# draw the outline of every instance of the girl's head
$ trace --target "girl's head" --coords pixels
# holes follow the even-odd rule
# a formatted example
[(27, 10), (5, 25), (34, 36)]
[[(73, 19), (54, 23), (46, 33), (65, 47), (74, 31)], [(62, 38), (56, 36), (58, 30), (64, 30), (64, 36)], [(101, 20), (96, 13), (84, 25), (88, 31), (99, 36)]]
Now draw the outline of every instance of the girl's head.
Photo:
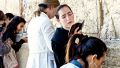
[[(105, 59), (106, 54), (107, 50), (107, 47), (104, 42), (99, 39), (95, 37), (91, 37), (85, 36), (81, 34), (76, 34), (72, 36), (69, 41), (67, 46), (66, 53), (66, 61), (69, 62), (70, 60), (77, 59), (82, 59), (85, 64), (85, 66), (84, 64), (85, 68), (100, 68)], [(75, 43), (75, 42), (77, 38), (79, 39), (79, 43)]]
[(13, 17), (13, 18), (9, 24), (8, 25), (6, 30), (16, 33), (17, 33), (22, 30), (26, 22), (24, 18), (17, 16)]
[(4, 12), (0, 10), (0, 32), (3, 31), (3, 30), (6, 25), (5, 21), (6, 17), (4, 13), (2, 13)]
[(11, 20), (14, 16), (12, 13), (8, 13), (4, 14), (6, 15), (6, 21), (5, 19), (6, 25), (7, 26)]
[(5, 13), (4, 15), (3, 11), (0, 10), (0, 21), (4, 21), (6, 18)]
[(50, 19), (54, 17), (55, 15), (56, 7), (60, 4), (58, 0), (43, 0), (43, 3), (41, 3), (38, 5), (39, 7), (37, 11), (35, 11), (35, 16), (40, 16), (40, 13), (43, 12), (47, 14)]
[(7, 19), (10, 20), (15, 16), (11, 13), (7, 13), (5, 14)]
[(66, 4), (62, 4), (64, 5), (61, 5), (57, 8), (56, 15), (55, 15), (58, 21), (59, 22), (60, 22), (63, 27), (64, 28), (68, 30), (70, 30), (70, 28), (74, 23), (74, 16), (73, 12), (70, 7)]

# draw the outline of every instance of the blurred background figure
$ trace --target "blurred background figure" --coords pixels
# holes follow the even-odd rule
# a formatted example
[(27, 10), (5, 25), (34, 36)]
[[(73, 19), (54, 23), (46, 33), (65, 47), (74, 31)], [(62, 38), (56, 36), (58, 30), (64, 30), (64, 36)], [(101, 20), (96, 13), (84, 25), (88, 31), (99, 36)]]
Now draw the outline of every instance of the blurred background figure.
[(6, 26), (10, 23), (11, 19), (15, 16), (11, 13), (7, 13), (5, 14), (6, 16), (6, 21), (5, 19), (6, 25)]
[(3, 11), (0, 10), (0, 32), (2, 32), (4, 30), (6, 23), (5, 24), (6, 17), (3, 12)]
[(0, 10), (0, 68), (4, 68), (3, 59), (4, 54), (3, 56), (4, 52), (3, 51), (3, 46), (1, 44), (2, 39), (1, 41), (2, 34), (5, 26), (5, 20), (6, 18), (3, 12), (3, 11)]

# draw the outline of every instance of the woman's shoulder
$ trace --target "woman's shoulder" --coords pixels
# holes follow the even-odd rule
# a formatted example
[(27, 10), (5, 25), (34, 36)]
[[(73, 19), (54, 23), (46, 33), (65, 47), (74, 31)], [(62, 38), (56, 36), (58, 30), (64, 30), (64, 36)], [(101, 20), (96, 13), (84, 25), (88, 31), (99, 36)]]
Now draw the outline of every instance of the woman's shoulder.
[(65, 33), (68, 33), (70, 31), (63, 29), (65, 28), (60, 27), (58, 28), (56, 28), (56, 33), (63, 33), (61, 34)]
[(64, 65), (59, 68), (80, 68), (71, 63), (68, 63)]
[(65, 28), (57, 28), (54, 34), (54, 36), (64, 37), (68, 37), (68, 32), (70, 31), (63, 29)]
[(56, 41), (60, 41), (58, 42), (62, 41), (61, 42), (68, 39), (68, 33), (69, 31), (64, 30), (66, 29), (61, 28), (57, 28), (53, 36), (52, 40)]

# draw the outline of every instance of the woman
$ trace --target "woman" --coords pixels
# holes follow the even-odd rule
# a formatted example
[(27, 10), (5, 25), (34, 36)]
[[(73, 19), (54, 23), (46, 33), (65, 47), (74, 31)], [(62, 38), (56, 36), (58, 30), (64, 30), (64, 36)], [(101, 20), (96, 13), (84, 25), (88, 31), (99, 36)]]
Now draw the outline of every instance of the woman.
[(12, 46), (11, 44), (12, 48), (16, 51), (14, 52), (18, 52), (21, 47), (21, 45), (25, 42), (27, 42), (27, 38), (24, 38), (22, 39), (18, 42), (16, 42), (16, 35), (23, 29), (26, 22), (24, 19), (24, 18), (17, 16), (15, 16), (8, 25), (5, 32), (4, 33), (2, 39), (3, 42), (9, 38), (12, 40), (13, 44)]
[(7, 26), (15, 15), (14, 15), (11, 13), (7, 13), (5, 14), (6, 16), (6, 21), (5, 19), (6, 26), (7, 28)]
[(3, 60), (3, 56), (8, 53), (9, 53), (10, 49), (10, 46), (9, 45), (5, 45), (2, 41), (2, 36), (4, 31), (5, 25), (5, 20), (6, 18), (3, 12), (3, 11), (0, 10), (0, 68), (4, 68)]
[[(62, 27), (56, 29), (56, 30), (53, 36), (52, 41), (52, 48), (54, 52), (55, 59), (57, 66), (57, 68), (58, 68), (64, 64), (65, 62), (65, 58), (64, 60), (65, 54), (65, 48), (69, 38), (69, 35), (68, 35), (71, 28), (71, 26), (75, 23), (74, 20), (74, 16), (73, 12), (70, 7), (66, 4), (62, 4), (64, 5), (60, 5), (57, 9), (56, 14), (57, 21), (61, 24)], [(73, 31), (72, 29), (72, 32), (76, 31), (77, 28), (76, 27)], [(73, 34), (73, 33), (69, 33), (71, 34)], [(81, 25), (80, 27), (82, 27)]]
[(24, 19), (24, 18), (17, 16), (15, 16), (8, 25), (5, 32), (3, 33), (2, 40), (4, 43), (7, 39), (8, 40), (12, 43), (10, 43), (11, 45), (11, 49), (9, 53), (5, 55), (4, 56), (4, 64), (5, 68), (17, 68), (18, 66), (18, 62), (17, 61), (15, 52), (18, 52), (21, 47), (21, 45), (25, 42), (27, 42), (27, 38), (24, 38), (22, 39), (18, 42), (16, 42), (16, 37), (17, 33), (19, 33), (23, 28), (26, 22)]
[[(68, 45), (67, 43), (66, 54), (66, 62), (68, 63), (60, 67), (61, 68), (101, 68), (102, 65), (105, 60), (105, 59), (107, 52), (107, 47), (103, 41), (95, 37), (91, 37), (85, 36), (81, 34), (76, 34), (72, 36), (69, 40)], [(77, 43), (75, 42), (77, 38), (78, 40), (79, 38), (79, 43)]]
[(53, 52), (51, 46), (51, 39), (55, 30), (54, 29), (54, 28), (50, 20), (52, 18), (55, 16), (55, 12), (56, 8), (59, 4), (59, 1), (57, 0), (43, 0), (44, 2), (39, 4), (39, 7), (37, 11), (35, 11), (35, 18), (34, 16), (28, 25), (27, 34), (28, 32), (28, 40), (29, 50), (29, 54), (26, 68), (56, 68), (56, 64), (54, 60), (54, 57)]

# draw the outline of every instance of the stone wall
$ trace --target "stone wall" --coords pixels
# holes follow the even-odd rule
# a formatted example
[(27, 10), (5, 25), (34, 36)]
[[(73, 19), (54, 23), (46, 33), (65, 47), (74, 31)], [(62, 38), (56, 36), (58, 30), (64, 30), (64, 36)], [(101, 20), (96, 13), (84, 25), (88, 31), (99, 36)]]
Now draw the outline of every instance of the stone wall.
[(21, 15), (21, 1), (23, 0), (0, 0), (0, 10), (4, 11), (4, 13), (9, 12), (11, 12), (16, 15)]
[[(84, 20), (85, 22), (83, 29), (83, 33), (94, 36), (98, 37), (104, 40), (107, 45), (108, 46), (110, 50), (109, 49), (108, 57), (105, 63), (104, 68), (120, 68), (120, 57), (119, 59), (120, 53), (120, 44), (119, 46), (120, 40), (120, 26), (119, 28), (120, 22), (120, 0), (59, 0), (61, 4), (65, 3), (69, 5), (72, 9), (75, 15), (75, 18), (76, 22), (80, 21), (80, 22)], [(36, 10), (37, 6), (42, 0), (0, 0), (0, 9), (4, 11), (5, 12), (11, 12), (17, 15), (21, 15), (22, 16), (28, 21), (30, 20), (34, 11)]]
[(105, 63), (104, 68), (120, 68), (120, 52), (119, 54), (120, 50), (120, 40), (118, 39), (114, 39), (116, 40), (105, 40), (106, 43), (109, 49), (109, 52), (107, 56), (108, 56)]

